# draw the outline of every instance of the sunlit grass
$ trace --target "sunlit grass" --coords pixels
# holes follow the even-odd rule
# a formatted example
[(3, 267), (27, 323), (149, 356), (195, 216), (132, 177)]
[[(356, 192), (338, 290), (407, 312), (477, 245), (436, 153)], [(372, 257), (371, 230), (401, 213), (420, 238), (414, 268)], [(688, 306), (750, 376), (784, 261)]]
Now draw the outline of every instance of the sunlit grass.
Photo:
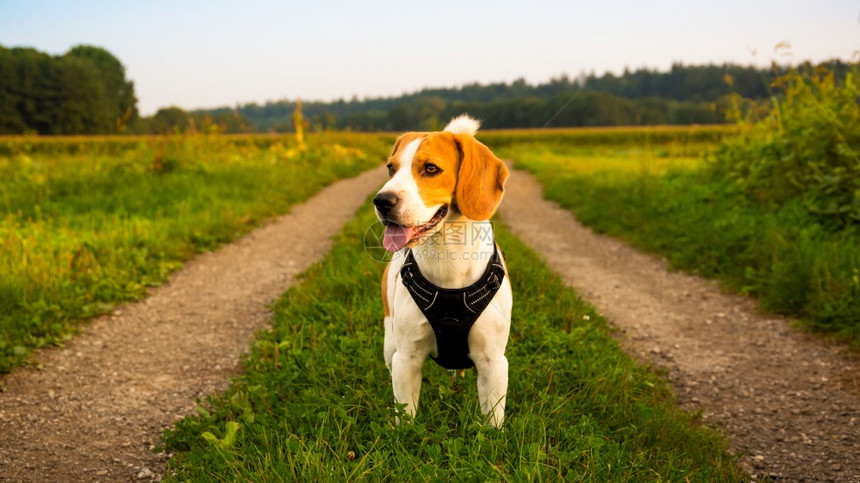
[[(666, 144), (620, 145), (612, 141), (601, 145), (593, 142), (586, 147), (557, 140), (545, 142), (539, 136), (531, 142), (526, 138), (506, 146), (502, 152), (520, 168), (533, 172), (544, 187), (544, 195), (574, 212), (579, 220), (598, 231), (617, 236), (646, 250), (663, 254), (675, 267), (722, 280), (727, 288), (759, 298), (765, 308), (794, 316), (803, 324), (855, 343), (860, 343), (860, 240), (856, 228), (833, 231), (810, 211), (808, 202), (798, 197), (778, 205), (775, 199), (763, 203), (743, 191), (738, 181), (722, 175), (705, 154), (717, 149), (719, 145), (693, 142), (687, 147), (674, 139)], [(766, 149), (756, 155), (765, 156)]]
[(272, 329), (261, 333), (245, 363), (245, 372), (226, 393), (214, 397), (197, 416), (184, 419), (165, 436), (168, 451), (177, 453), (171, 462), (172, 481), (540, 481), (737, 481), (743, 478), (717, 435), (675, 407), (666, 383), (625, 355), (611, 337), (604, 319), (575, 295), (538, 257), (500, 225), (496, 236), (506, 254), (515, 296), (511, 336), (507, 353), (511, 368), (505, 428), (502, 433), (486, 424), (478, 409), (475, 371), (469, 371), (466, 378), (453, 380), (451, 374), (429, 361), (424, 366), (424, 381), (418, 414), (412, 424), (392, 425), (397, 411), (382, 354), (382, 310), (378, 281), (384, 266), (365, 254), (361, 237), (375, 219), (369, 202), (336, 239), (331, 254), (308, 271), (276, 306)]
[(713, 149), (717, 142), (729, 132), (724, 126), (655, 126), (649, 127), (615, 128), (594, 128), (492, 131), (479, 133), (480, 139), (491, 147), (503, 159), (514, 160), (522, 166), (528, 166), (549, 176), (584, 176), (599, 174), (603, 176), (634, 177), (647, 174), (654, 175), (677, 169), (695, 169), (702, 166), (703, 155)]
[(652, 150), (641, 148), (616, 149), (610, 148), (578, 148), (568, 149), (556, 146), (532, 145), (519, 150), (515, 149), (502, 150), (500, 154), (504, 156), (508, 155), (518, 161), (542, 170), (581, 175), (589, 175), (601, 172), (621, 173), (635, 176), (645, 174), (661, 174), (671, 169), (693, 169), (702, 165), (702, 157), (678, 155), (661, 150)]
[(54, 344), (70, 337), (78, 320), (106, 312), (117, 302), (144, 297), (147, 288), (159, 284), (189, 256), (231, 240), (339, 178), (354, 175), (383, 161), (390, 141), (387, 137), (339, 134), (311, 139), (308, 149), (297, 149), (287, 137), (209, 136), (130, 138), (4, 138), (0, 144), (0, 237), (0, 373), (23, 361), (31, 348)]
[(735, 130), (732, 126), (720, 125), (686, 126), (599, 127), (589, 128), (551, 128), (535, 130), (500, 130), (480, 131), (478, 137), (495, 150), (514, 146), (521, 147), (534, 144), (546, 144), (571, 148), (631, 148), (669, 152), (678, 155), (684, 153), (690, 156), (696, 156), (702, 149), (715, 144)]

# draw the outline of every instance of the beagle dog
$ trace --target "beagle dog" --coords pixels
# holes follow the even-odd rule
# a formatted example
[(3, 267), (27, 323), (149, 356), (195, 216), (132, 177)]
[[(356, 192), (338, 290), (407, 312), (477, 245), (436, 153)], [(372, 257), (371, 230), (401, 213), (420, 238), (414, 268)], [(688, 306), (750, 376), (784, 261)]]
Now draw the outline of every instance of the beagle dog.
[(447, 369), (476, 368), (480, 407), (493, 426), (500, 427), (503, 421), (508, 379), (508, 364), (505, 354), (511, 322), (512, 292), (503, 257), (495, 241), (490, 219), (501, 201), (508, 172), (504, 163), (474, 137), (479, 127), (479, 121), (464, 115), (453, 119), (441, 132), (408, 132), (397, 138), (387, 165), (390, 178), (373, 199), (377, 217), (386, 226), (382, 246), (395, 254), (384, 271), (382, 282), (384, 314), (384, 360), (391, 374), (395, 400), (404, 405), (407, 415), (415, 416), (422, 382), (422, 366), (428, 356)]

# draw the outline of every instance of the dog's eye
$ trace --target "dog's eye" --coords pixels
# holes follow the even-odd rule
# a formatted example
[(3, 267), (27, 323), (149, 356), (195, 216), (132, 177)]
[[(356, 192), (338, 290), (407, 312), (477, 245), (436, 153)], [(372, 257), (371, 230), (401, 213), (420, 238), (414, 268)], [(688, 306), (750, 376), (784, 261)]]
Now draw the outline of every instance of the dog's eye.
[(425, 174), (430, 175), (435, 175), (441, 172), (441, 169), (437, 166), (433, 164), (429, 163), (424, 166), (424, 170)]
[(395, 175), (395, 170), (393, 165), (391, 164), (389, 164), (387, 165), (389, 177), (393, 177), (394, 173)]

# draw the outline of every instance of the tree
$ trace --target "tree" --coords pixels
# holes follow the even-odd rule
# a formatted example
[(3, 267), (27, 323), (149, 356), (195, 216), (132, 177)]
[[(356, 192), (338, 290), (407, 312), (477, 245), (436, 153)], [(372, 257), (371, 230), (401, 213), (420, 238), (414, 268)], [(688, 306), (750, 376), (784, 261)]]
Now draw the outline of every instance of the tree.
[(111, 111), (104, 103), (104, 84), (100, 81), (99, 72), (92, 63), (85, 60), (72, 57), (64, 57), (57, 60), (58, 69), (55, 118), (51, 129), (53, 134), (95, 134), (109, 131), (113, 120)]
[(99, 72), (104, 86), (104, 107), (113, 123), (112, 128), (107, 128), (106, 132), (124, 132), (129, 122), (134, 120), (138, 115), (136, 106), (137, 100), (135, 96), (133, 82), (126, 79), (125, 68), (119, 60), (106, 50), (99, 47), (84, 45), (79, 45), (72, 48), (64, 57), (69, 57), (89, 60)]
[(28, 131), (35, 131), (39, 133), (51, 134), (55, 133), (53, 126), (55, 116), (57, 89), (57, 74), (53, 59), (48, 55), (29, 48), (14, 48), (12, 52), (12, 64), (14, 68), (14, 83), (17, 96), (16, 107)]
[(17, 80), (18, 74), (17, 60), (15, 53), (11, 50), (0, 46), (0, 134), (15, 134), (23, 132), (28, 128), (18, 108), (21, 99)]
[(159, 109), (153, 117), (153, 129), (156, 133), (167, 134), (178, 132), (182, 132), (188, 129), (190, 125), (189, 121), (190, 117), (184, 110), (178, 107), (173, 106), (171, 107)]
[(13, 134), (32, 132), (43, 134), (106, 134), (124, 131), (126, 125), (137, 118), (136, 101), (132, 82), (125, 79), (125, 69), (114, 56), (102, 48), (82, 45), (74, 48), (62, 56), (54, 57), (30, 48), (0, 48), (0, 133)]

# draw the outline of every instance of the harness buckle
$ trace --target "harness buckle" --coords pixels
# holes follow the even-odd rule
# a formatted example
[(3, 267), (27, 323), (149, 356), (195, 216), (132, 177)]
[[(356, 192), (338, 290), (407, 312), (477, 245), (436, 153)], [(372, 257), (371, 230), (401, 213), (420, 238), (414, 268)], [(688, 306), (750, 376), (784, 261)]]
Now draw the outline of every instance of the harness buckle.
[(402, 271), (401, 273), (402, 283), (406, 286), (412, 285), (414, 282), (414, 275), (411, 268), (407, 268), (407, 269)]
[(491, 288), (492, 291), (498, 290), (501, 286), (500, 280), (498, 275), (494, 273), (489, 279), (487, 283)]

